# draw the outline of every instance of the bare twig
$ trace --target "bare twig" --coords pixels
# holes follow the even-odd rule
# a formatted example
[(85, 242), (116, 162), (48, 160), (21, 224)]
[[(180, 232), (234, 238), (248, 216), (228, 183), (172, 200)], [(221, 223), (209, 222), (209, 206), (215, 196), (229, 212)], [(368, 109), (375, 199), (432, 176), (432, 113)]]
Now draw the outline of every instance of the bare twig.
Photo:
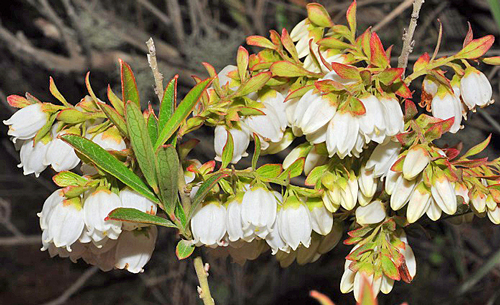
[(4, 237), (0, 237), (0, 246), (17, 246), (30, 245), (41, 244), (41, 238), (40, 234), (35, 236), (24, 236)]
[(408, 8), (409, 8), (414, 0), (406, 0), (399, 5), (378, 23), (373, 27), (373, 31), (377, 31), (382, 28), (395, 18), (401, 14)]
[(44, 304), (45, 305), (58, 305), (66, 303), (70, 297), (74, 294), (95, 274), (96, 274), (99, 269), (98, 267), (94, 266), (89, 268), (77, 279), (77, 280), (57, 298)]
[(414, 43), (413, 38), (414, 33), (416, 28), (420, 10), (424, 1), (425, 0), (415, 0), (413, 4), (413, 11), (411, 17), (410, 24), (408, 29), (403, 36), (403, 47), (402, 52), (398, 60), (398, 67), (401, 68), (406, 69), (409, 55), (412, 51)]
[(153, 39), (149, 37), (149, 39), (146, 43), (148, 50), (149, 51), (147, 56), (148, 62), (153, 74), (155, 82), (155, 89), (154, 87), (155, 92), (158, 97), (160, 104), (162, 100), (164, 92), (163, 87), (163, 75), (160, 73), (156, 57), (156, 51)]
[(172, 23), (178, 44), (182, 47), (184, 44), (185, 35), (181, 12), (178, 0), (166, 0), (168, 14), (172, 21)]
[(164, 13), (148, 1), (146, 0), (138, 0), (138, 2), (154, 15), (163, 23), (167, 26), (169, 26), (172, 24), (172, 20)]
[(215, 303), (211, 295), (208, 283), (207, 274), (207, 273), (204, 268), (203, 262), (200, 255), (199, 257), (194, 258), (194, 265), (198, 278), (200, 285), (201, 291), (199, 291), (200, 293), (200, 297), (202, 298), (204, 305), (215, 305)]

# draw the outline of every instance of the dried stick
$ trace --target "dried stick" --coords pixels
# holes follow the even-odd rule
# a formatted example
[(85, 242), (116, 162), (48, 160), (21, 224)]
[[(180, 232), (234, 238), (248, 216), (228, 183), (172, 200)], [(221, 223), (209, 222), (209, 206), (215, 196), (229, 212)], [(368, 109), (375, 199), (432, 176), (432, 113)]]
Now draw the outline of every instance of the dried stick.
[(153, 74), (155, 81), (155, 93), (157, 94), (160, 104), (162, 100), (164, 92), (163, 87), (163, 76), (159, 71), (156, 56), (156, 51), (153, 39), (150, 37), (146, 43), (149, 52), (147, 56), (148, 62), (153, 73)]
[(66, 303), (70, 297), (80, 289), (87, 281), (89, 279), (99, 270), (99, 268), (95, 266), (89, 268), (79, 277), (77, 281), (66, 290), (57, 298), (44, 304), (45, 305), (58, 305)]
[(404, 33), (403, 38), (403, 47), (402, 52), (398, 60), (398, 67), (406, 70), (409, 55), (412, 51), (414, 45), (413, 36), (416, 28), (420, 10), (424, 1), (425, 0), (415, 0), (413, 4), (413, 11), (411, 17), (410, 24), (408, 30)]
[(200, 297), (203, 301), (204, 305), (215, 305), (215, 303), (211, 295), (208, 283), (207, 274), (205, 270), (201, 256), (199, 256), (194, 259), (194, 265), (198, 279), (200, 284), (200, 288), (199, 293), (200, 293)]

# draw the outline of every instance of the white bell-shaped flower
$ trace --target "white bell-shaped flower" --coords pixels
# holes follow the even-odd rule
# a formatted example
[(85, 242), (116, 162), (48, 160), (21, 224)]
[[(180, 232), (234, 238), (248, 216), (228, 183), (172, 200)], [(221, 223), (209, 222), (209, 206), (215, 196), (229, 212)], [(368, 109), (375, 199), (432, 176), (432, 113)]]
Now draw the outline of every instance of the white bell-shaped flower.
[(260, 136), (262, 140), (261, 144), (263, 149), (267, 149), (270, 141), (275, 143), (281, 141), (286, 127), (281, 127), (280, 116), (273, 107), (267, 104), (262, 104), (265, 106), (259, 109), (265, 114), (259, 115), (249, 116), (244, 119), (244, 124), (253, 132)]
[(442, 210), (437, 204), (433, 198), (431, 196), (431, 198), (428, 209), (427, 208), (426, 214), (429, 218), (430, 219), (434, 221), (438, 220), (441, 216), (442, 214)]
[(241, 214), (242, 201), (243, 195), (242, 193), (238, 193), (235, 198), (231, 199), (228, 203), (226, 208), (227, 212), (226, 228), (228, 234), (228, 238), (230, 242), (235, 242), (239, 240), (244, 240), (248, 242), (252, 241), (255, 236), (253, 231), (248, 227), (245, 231), (243, 228), (243, 224)]
[(493, 208), (495, 209), (488, 209), (487, 211), (487, 215), (491, 222), (495, 224), (500, 224), (500, 208), (497, 206)]
[(425, 148), (420, 145), (418, 145), (411, 148), (410, 149), (404, 160), (403, 167), (403, 175), (405, 179), (409, 180), (413, 179), (425, 169), (431, 160), (429, 154)]
[(360, 170), (360, 174), (358, 178), (359, 189), (363, 194), (364, 196), (369, 197), (373, 197), (377, 189), (377, 179), (376, 179), (374, 174), (374, 170), (368, 170), (364, 165)]
[(87, 135), (86, 138), (91, 138), (93, 142), (97, 144), (103, 148), (107, 150), (113, 150), (120, 151), (126, 149), (126, 144), (120, 134), (116, 127), (111, 127), (105, 131), (96, 135)]
[(431, 188), (431, 193), (434, 200), (439, 207), (444, 212), (449, 215), (453, 215), (457, 210), (457, 203), (456, 196), (453, 183), (448, 180), (446, 176), (442, 175), (433, 181)]
[(16, 142), (17, 139), (25, 140), (33, 138), (36, 134), (47, 122), (49, 117), (48, 113), (43, 111), (42, 103), (37, 103), (25, 107), (15, 112), (8, 120), (4, 120), (3, 123), (8, 126), (9, 126), (8, 135), (13, 137), (13, 141)]
[[(267, 244), (268, 244), (272, 251), (272, 255), (276, 255), (276, 253), (280, 250), (284, 252), (290, 252), (290, 248), (288, 244), (285, 242), (281, 236), (279, 228), (278, 221), (275, 221), (273, 225), (269, 234), (267, 235), (265, 239)], [(278, 219), (280, 218), (280, 214), (284, 212), (282, 208), (278, 213), (277, 218)]]
[(359, 206), (356, 210), (356, 222), (361, 225), (366, 225), (379, 223), (384, 220), (387, 216), (385, 206), (380, 200), (376, 200), (365, 206)]
[(421, 181), (415, 189), (410, 197), (409, 201), (406, 216), (407, 214), (407, 219), (409, 223), (413, 223), (422, 217), (429, 207), (431, 200), (431, 193), (429, 189)]
[(453, 117), (454, 121), (452, 126), (450, 130), (451, 133), (455, 133), (460, 129), (462, 117), (461, 101), (451, 92), (444, 86), (440, 86), (438, 93), (434, 97), (431, 104), (432, 110), (432, 115), (437, 118), (445, 120)]
[(366, 110), (365, 114), (359, 116), (359, 127), (361, 132), (366, 135), (376, 134), (381, 133), (385, 133), (385, 108), (378, 99), (378, 98), (373, 95), (366, 95), (368, 96), (361, 97), (360, 100), (363, 104)]
[(314, 198), (309, 198), (307, 201), (307, 205), (309, 209), (311, 217), (311, 222), (313, 231), (323, 236), (328, 234), (331, 232), (333, 225), (333, 217), (332, 213), (327, 210), (321, 198), (316, 197)]
[(316, 148), (317, 147), (313, 147), (309, 153), (307, 155), (305, 159), (304, 168), (304, 172), (307, 176), (315, 167), (325, 164), (328, 159), (326, 155), (323, 155), (319, 153), (318, 152)]
[(73, 148), (69, 144), (58, 138), (58, 137), (67, 133), (67, 131), (63, 130), (58, 132), (59, 124), (53, 125), (52, 131), (53, 139), (50, 143), (47, 149), (44, 159), (44, 165), (51, 166), (56, 172), (67, 171), (72, 169), (76, 167), (80, 161)]
[(300, 99), (295, 110), (294, 119), (294, 126), (300, 128), (305, 135), (307, 135), (315, 132), (328, 123), (336, 113), (337, 107), (333, 102), (328, 99), (328, 96), (324, 95), (322, 96), (310, 90)]
[(17, 164), (19, 168), (23, 167), (23, 174), (28, 175), (34, 173), (35, 177), (39, 177), (40, 173), (45, 170), (46, 166), (43, 162), (45, 156), (50, 143), (50, 141), (46, 141), (43, 139), (34, 144), (34, 140), (25, 141), (21, 148), (20, 153), (20, 164)]
[(288, 124), (286, 113), (286, 106), (284, 102), (285, 98), (280, 92), (273, 90), (268, 90), (264, 95), (259, 97), (259, 101), (266, 105), (266, 108), (270, 108), (274, 110), (274, 112), (277, 116), (279, 124), (278, 125), (281, 131), (284, 132)]
[(47, 222), (48, 226), (46, 230), (48, 233), (47, 239), (43, 242), (53, 242), (56, 247), (63, 247), (71, 252), (71, 247), (79, 238), (84, 228), (85, 224), (84, 222), (82, 206), (79, 198), (74, 198), (70, 200), (65, 200), (56, 204)]
[(336, 212), (340, 206), (341, 201), (342, 199), (341, 194), (341, 190), (339, 186), (335, 185), (333, 189), (331, 190), (326, 189), (322, 195), (322, 200), (327, 210), (331, 212), (332, 213)]
[[(157, 211), (157, 205), (153, 202), (138, 193), (127, 187), (119, 191), (119, 195), (122, 205), (122, 207), (127, 208), (133, 208), (141, 211), (151, 215), (156, 215)], [(146, 225), (136, 223), (128, 222), (123, 222), (122, 228), (125, 230), (134, 230), (139, 227), (145, 226)]]
[(359, 124), (358, 119), (349, 112), (337, 112), (329, 123), (326, 135), (326, 142), (328, 153), (331, 158), (335, 153), (341, 158), (343, 158), (350, 153), (355, 146), (359, 129)]
[(195, 212), (191, 221), (191, 227), (194, 242), (198, 245), (204, 245), (214, 247), (222, 244), (222, 239), (226, 233), (226, 208), (217, 201), (215, 200), (211, 200), (206, 202)]
[(150, 259), (154, 249), (157, 237), (157, 229), (155, 225), (138, 230), (130, 231), (124, 231), (120, 236), (116, 245), (115, 258), (115, 268), (124, 269), (132, 273), (136, 273), (143, 272), (144, 267)]
[(289, 245), (292, 250), (296, 250), (301, 243), (304, 247), (309, 247), (311, 240), (312, 227), (310, 211), (296, 196), (289, 196), (286, 200), (282, 208), (282, 211), (279, 215), (278, 224), (280, 234), (284, 241)]
[(385, 132), (387, 136), (394, 136), (404, 131), (404, 118), (401, 106), (397, 98), (395, 97), (389, 97), (385, 96), (378, 99), (384, 108), (384, 113), (386, 132)]
[(122, 206), (120, 198), (118, 195), (106, 189), (100, 188), (91, 194), (85, 199), (83, 207), (85, 224), (89, 235), (94, 242), (99, 242), (106, 238), (117, 239), (122, 231), (122, 222), (114, 220), (106, 220), (109, 213), (113, 210)]
[(255, 186), (244, 194), (242, 201), (241, 214), (243, 226), (243, 230), (252, 230), (258, 237), (265, 238), (270, 231), (276, 219), (278, 198), (276, 192), (272, 192), (261, 186)]
[(373, 169), (374, 175), (376, 177), (385, 177), (388, 173), (390, 168), (394, 163), (397, 159), (402, 145), (398, 142), (390, 141), (388, 143), (384, 144), (377, 145), (366, 164), (365, 169)]
[(249, 156), (246, 151), (249, 145), (250, 141), (250, 135), (246, 127), (242, 126), (240, 129), (236, 128), (226, 129), (226, 127), (220, 125), (215, 127), (214, 142), (214, 147), (216, 155), (215, 160), (222, 161), (222, 154), (228, 138), (227, 135), (228, 131), (230, 133), (233, 139), (234, 148), (233, 151), (233, 156), (231, 162), (235, 164), (243, 157)]
[(43, 231), (44, 230), (48, 229), (48, 221), (50, 218), (50, 216), (54, 210), (55, 205), (62, 204), (62, 202), (66, 199), (64, 196), (64, 192), (63, 194), (62, 189), (57, 189), (59, 190), (54, 191), (45, 201), (43, 205), (42, 210), (41, 212), (37, 213), (37, 215), (40, 219), (39, 224), (40, 222), (40, 227)]
[(412, 194), (416, 184), (417, 180), (409, 180), (405, 179), (403, 175), (399, 175), (399, 176), (394, 186), (390, 200), (391, 209), (396, 210), (394, 211), (401, 209), (409, 200)]
[(359, 188), (358, 185), (358, 181), (354, 173), (351, 171), (349, 175), (349, 177), (347, 177), (347, 183), (346, 185), (341, 187), (340, 189), (340, 193), (341, 197), (340, 203), (343, 208), (347, 210), (351, 210), (355, 207), (357, 200), (357, 196)]
[(222, 88), (223, 87), (228, 84), (229, 84), (229, 89), (233, 90), (233, 91), (237, 89), (238, 85), (234, 83), (235, 81), (231, 78), (228, 75), (234, 71), (237, 71), (237, 67), (233, 65), (226, 65), (218, 74), (219, 84)]
[(315, 40), (314, 34), (308, 30), (310, 23), (309, 19), (304, 19), (295, 26), (290, 33), (290, 38), (291, 36), (292, 41), (296, 42), (296, 48), (299, 58), (306, 57), (309, 53), (309, 43), (310, 39)]
[(486, 211), (486, 203), (487, 195), (479, 191), (477, 191), (473, 193), (471, 197), (471, 203), (474, 208), (477, 212), (482, 213)]
[(376, 278), (374, 274), (368, 275), (363, 272), (356, 272), (356, 274), (354, 278), (353, 289), (354, 296), (357, 302), (361, 302), (361, 298), (363, 286), (365, 280), (363, 279), (366, 279), (370, 285), (371, 288), (374, 296), (376, 297), (380, 291), (381, 286), (382, 282), (382, 278), (384, 275), (377, 277)]
[(493, 102), (492, 97), (492, 88), (490, 83), (487, 77), (483, 73), (476, 69), (472, 67), (468, 67), (465, 71), (464, 75), (460, 82), (460, 90), (463, 101), (467, 105), (470, 110), (475, 108), (476, 106), (483, 107)]

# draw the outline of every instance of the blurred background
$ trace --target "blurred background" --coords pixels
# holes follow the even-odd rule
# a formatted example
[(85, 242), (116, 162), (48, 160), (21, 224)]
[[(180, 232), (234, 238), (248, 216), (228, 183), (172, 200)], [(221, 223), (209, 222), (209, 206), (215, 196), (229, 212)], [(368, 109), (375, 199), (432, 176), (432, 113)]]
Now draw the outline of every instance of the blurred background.
[[(120, 93), (118, 57), (130, 63), (137, 77), (142, 101), (148, 101), (157, 106), (153, 88), (153, 77), (146, 58), (147, 50), (145, 42), (150, 37), (154, 37), (160, 69), (167, 80), (178, 73), (181, 96), (193, 85), (191, 75), (207, 76), (200, 62), (209, 62), (219, 70), (228, 64), (234, 63), (237, 47), (245, 44), (245, 36), (257, 34), (267, 36), (269, 29), (289, 29), (306, 17), (306, 0), (11, 0), (0, 3), (0, 114), (3, 121), (14, 112), (6, 103), (6, 95), (29, 92), (43, 101), (55, 101), (48, 92), (49, 76), (53, 77), (66, 99), (74, 104), (86, 95), (84, 80), (85, 73), (90, 70), (93, 87), (98, 96), (104, 97), (107, 84)], [(74, 264), (67, 259), (50, 259), (48, 253), (40, 251), (40, 231), (37, 215), (45, 199), (56, 187), (51, 180), (52, 172), (48, 169), (37, 179), (33, 176), (25, 177), (17, 166), (20, 157), (7, 137), (7, 127), (0, 123), (0, 304), (200, 304), (196, 290), (197, 280), (190, 260), (179, 262), (174, 253), (177, 236), (161, 228), (156, 250), (144, 273), (137, 276), (124, 271), (100, 272), (82, 262)], [(446, 220), (434, 223), (424, 219), (418, 224), (408, 227), (409, 240), (417, 258), (417, 276), (412, 284), (397, 283), (389, 296), (379, 296), (379, 304), (487, 304), (500, 304), (500, 228), (493, 225), (486, 219), (475, 218), (473, 222), (457, 226)], [(228, 260), (208, 260), (211, 264), (209, 281), (217, 304), (318, 304), (307, 295), (312, 288), (329, 295), (336, 304), (355, 304), (352, 294), (342, 295), (338, 288), (348, 247), (339, 244), (335, 249), (313, 264), (282, 269), (269, 252), (241, 266)], [(438, 34), (438, 18), (443, 24), (443, 40), (440, 55), (460, 50), (470, 21), (476, 38), (490, 33), (499, 38), (500, 6), (499, 0), (426, 0), (421, 11), (409, 67), (423, 51), (433, 52)], [(358, 0), (358, 30), (374, 25), (386, 47), (393, 44), (392, 59), (395, 64), (401, 50), (403, 30), (409, 23), (412, 0)], [(466, 148), (478, 143), (492, 133), (493, 144), (484, 154), (492, 158), (500, 154), (499, 104), (495, 104), (485, 109), (480, 109), (465, 122), (466, 128), (451, 139), (441, 141), (452, 145), (464, 140)], [(350, 0), (318, 1), (326, 7), (335, 22), (342, 23)], [(201, 130), (196, 134), (206, 142), (196, 157), (204, 162), (214, 157), (211, 131)], [(498, 68), (481, 67), (492, 83), (495, 99), (499, 99), (500, 77)], [(497, 41), (487, 55), (500, 55), (500, 47)]]

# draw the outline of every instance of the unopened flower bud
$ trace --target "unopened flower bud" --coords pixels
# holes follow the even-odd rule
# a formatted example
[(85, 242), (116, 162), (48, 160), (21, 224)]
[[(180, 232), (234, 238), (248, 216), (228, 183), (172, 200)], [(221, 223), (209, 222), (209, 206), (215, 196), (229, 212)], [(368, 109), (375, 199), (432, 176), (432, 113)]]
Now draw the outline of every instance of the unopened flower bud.
[(411, 148), (406, 156), (404, 160), (403, 169), (403, 174), (404, 178), (408, 180), (412, 180), (426, 168), (430, 161), (430, 157), (426, 149), (422, 145), (418, 145)]

